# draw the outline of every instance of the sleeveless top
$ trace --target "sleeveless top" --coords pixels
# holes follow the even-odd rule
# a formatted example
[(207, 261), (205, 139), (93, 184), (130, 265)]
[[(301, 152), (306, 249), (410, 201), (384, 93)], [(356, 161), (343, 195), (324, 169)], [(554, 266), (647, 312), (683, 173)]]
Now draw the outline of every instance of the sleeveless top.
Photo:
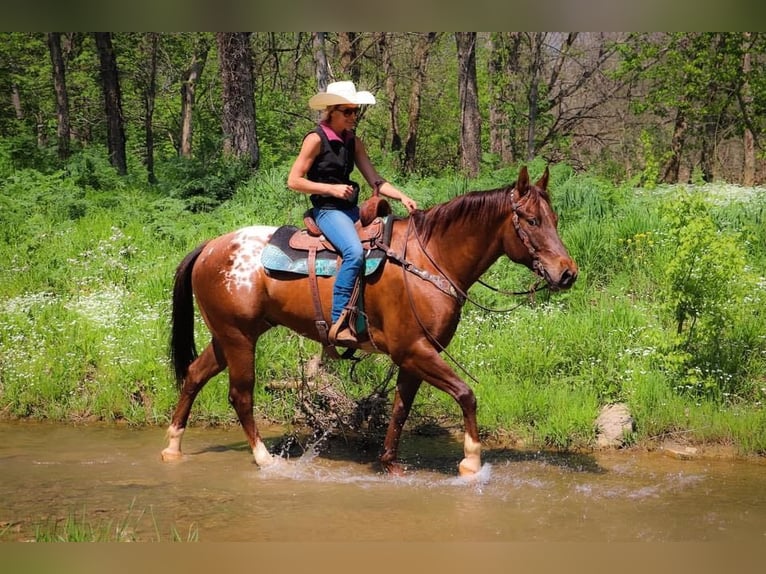
[(308, 171), (306, 176), (310, 181), (335, 184), (340, 183), (353, 185), (354, 193), (348, 200), (314, 194), (310, 195), (310, 201), (315, 208), (322, 209), (350, 209), (357, 205), (359, 196), (359, 185), (350, 179), (350, 175), (354, 168), (355, 136), (353, 132), (343, 131), (343, 140), (339, 137), (329, 137), (322, 125), (318, 125), (311, 133), (317, 133), (321, 140), (321, 148)]

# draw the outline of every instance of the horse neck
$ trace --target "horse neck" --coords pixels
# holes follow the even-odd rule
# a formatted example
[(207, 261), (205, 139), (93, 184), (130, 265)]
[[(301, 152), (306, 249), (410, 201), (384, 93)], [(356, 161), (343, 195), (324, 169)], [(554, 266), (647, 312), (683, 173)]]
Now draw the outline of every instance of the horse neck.
[(501, 229), (504, 222), (499, 216), (496, 221), (457, 221), (447, 226), (438, 234), (434, 234), (429, 240), (426, 250), (442, 272), (465, 291), (477, 281), (502, 254), (502, 240)]

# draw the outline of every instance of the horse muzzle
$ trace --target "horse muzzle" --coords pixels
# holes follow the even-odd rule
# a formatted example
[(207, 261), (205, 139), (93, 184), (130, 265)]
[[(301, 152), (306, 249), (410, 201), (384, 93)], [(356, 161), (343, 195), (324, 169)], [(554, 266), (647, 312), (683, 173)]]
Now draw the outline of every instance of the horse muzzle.
[(556, 291), (569, 289), (576, 281), (578, 274), (578, 268), (574, 261), (570, 259), (559, 262), (556, 268), (556, 272), (552, 274), (549, 267), (541, 265), (542, 272), (541, 274), (547, 283), (550, 289)]

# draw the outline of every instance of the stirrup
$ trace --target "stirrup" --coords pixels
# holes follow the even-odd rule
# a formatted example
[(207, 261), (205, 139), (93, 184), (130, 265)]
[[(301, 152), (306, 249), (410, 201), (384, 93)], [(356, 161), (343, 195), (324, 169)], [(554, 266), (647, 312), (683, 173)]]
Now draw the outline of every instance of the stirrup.
[(344, 309), (339, 318), (331, 327), (328, 334), (328, 339), (331, 344), (341, 346), (348, 346), (351, 344), (357, 344), (358, 342), (356, 334), (352, 328), (351, 324), (352, 312), (348, 309)]

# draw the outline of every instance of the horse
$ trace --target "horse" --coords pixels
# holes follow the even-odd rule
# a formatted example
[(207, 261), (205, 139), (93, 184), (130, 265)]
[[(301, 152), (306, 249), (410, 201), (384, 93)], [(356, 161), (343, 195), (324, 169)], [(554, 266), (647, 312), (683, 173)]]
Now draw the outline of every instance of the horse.
[[(378, 461), (384, 472), (399, 474), (405, 471), (398, 459), (399, 441), (414, 400), (423, 381), (452, 396), (462, 411), (464, 432), (463, 456), (458, 465), (458, 475), (469, 476), (477, 474), (482, 467), (475, 394), (441, 356), (457, 329), (468, 289), (503, 255), (535, 272), (553, 291), (572, 287), (579, 271), (557, 232), (558, 219), (548, 193), (549, 169), (532, 185), (525, 165), (513, 185), (485, 191), (471, 191), (440, 204), (394, 220), (385, 264), (364, 282), (363, 301), (369, 339), (351, 347), (387, 355), (398, 368), (392, 412)], [(316, 341), (321, 341), (309, 277), (269, 273), (262, 263), (261, 254), (277, 228), (257, 225), (240, 229), (205, 242), (185, 256), (176, 269), (173, 288), (170, 353), (180, 396), (167, 431), (167, 446), (160, 455), (164, 461), (182, 458), (181, 441), (195, 397), (211, 377), (229, 368), (229, 401), (238, 416), (256, 464), (262, 468), (283, 460), (267, 450), (254, 421), (253, 404), (255, 349), (259, 337), (274, 326), (283, 326)], [(194, 300), (211, 336), (210, 342), (198, 356), (194, 340)], [(316, 277), (324, 319), (329, 320), (333, 277)]]

